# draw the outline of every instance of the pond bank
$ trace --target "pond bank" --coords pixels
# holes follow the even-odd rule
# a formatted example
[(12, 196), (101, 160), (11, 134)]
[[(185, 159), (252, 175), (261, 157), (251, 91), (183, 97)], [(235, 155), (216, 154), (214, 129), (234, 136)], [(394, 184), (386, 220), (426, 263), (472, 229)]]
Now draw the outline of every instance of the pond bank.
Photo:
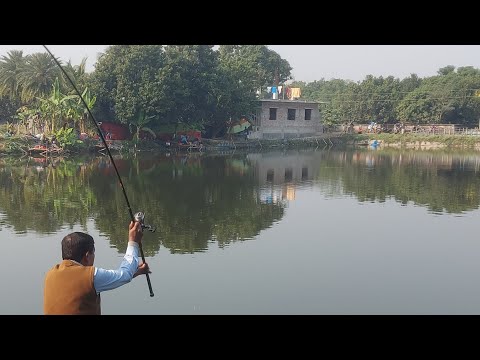
[[(107, 140), (110, 152), (127, 152), (144, 151), (167, 152), (207, 152), (241, 150), (263, 150), (283, 148), (315, 148), (326, 149), (334, 147), (357, 146), (368, 146), (375, 142), (377, 148), (399, 148), (425, 150), (450, 148), (480, 150), (480, 137), (467, 135), (416, 135), (394, 134), (359, 134), (327, 133), (320, 136), (288, 139), (262, 140), (250, 140), (204, 139), (201, 147), (179, 147), (174, 144), (169, 146), (162, 141), (143, 140), (138, 143), (125, 140)], [(44, 151), (37, 151), (41, 147), (39, 143), (23, 137), (0, 138), (0, 155), (11, 155), (50, 156), (59, 155), (64, 156), (88, 153), (99, 153), (106, 154), (106, 149), (101, 141), (87, 141), (68, 150), (51, 149), (47, 147)]]
[(356, 145), (360, 146), (371, 145), (375, 142), (379, 148), (383, 147), (425, 150), (446, 149), (469, 149), (479, 151), (480, 149), (480, 137), (473, 135), (427, 135), (405, 134), (360, 134), (348, 135), (349, 139), (345, 142), (350, 145)]

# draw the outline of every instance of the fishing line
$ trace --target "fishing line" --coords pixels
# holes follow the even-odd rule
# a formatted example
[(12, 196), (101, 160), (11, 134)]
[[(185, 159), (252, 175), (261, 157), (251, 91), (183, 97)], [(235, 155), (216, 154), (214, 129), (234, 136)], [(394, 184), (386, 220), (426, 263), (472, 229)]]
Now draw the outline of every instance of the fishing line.
[[(143, 221), (143, 213), (139, 213), (135, 217), (132, 210), (120, 175), (109, 148), (104, 136), (99, 126), (83, 97), (70, 77), (57, 59), (52, 53), (46, 46), (47, 45), (42, 45), (50, 55), (61, 70), (62, 72), (69, 81), (80, 98), (92, 120), (107, 151), (107, 153), (115, 170), (117, 176), (122, 189), (123, 194), (130, 214), (131, 219), (133, 222), (138, 221)], [(154, 295), (148, 273), (145, 273), (151, 297), (155, 296)], [(139, 246), (142, 260), (145, 264), (145, 259), (141, 243)], [(142, 228), (143, 230), (143, 223)]]

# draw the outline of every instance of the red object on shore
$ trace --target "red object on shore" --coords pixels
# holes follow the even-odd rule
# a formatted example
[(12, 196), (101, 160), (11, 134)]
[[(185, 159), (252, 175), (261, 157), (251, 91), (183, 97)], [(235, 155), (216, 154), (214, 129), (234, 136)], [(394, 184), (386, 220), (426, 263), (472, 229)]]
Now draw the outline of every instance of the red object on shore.
[[(104, 122), (100, 122), (99, 126), (106, 140), (132, 140), (132, 135), (126, 125), (114, 123)], [(97, 135), (98, 139), (100, 137)]]
[(193, 130), (189, 130), (191, 131), (181, 131), (177, 132), (177, 136), (186, 135), (187, 137), (187, 139), (192, 139), (199, 138), (197, 139), (201, 140), (201, 131)]

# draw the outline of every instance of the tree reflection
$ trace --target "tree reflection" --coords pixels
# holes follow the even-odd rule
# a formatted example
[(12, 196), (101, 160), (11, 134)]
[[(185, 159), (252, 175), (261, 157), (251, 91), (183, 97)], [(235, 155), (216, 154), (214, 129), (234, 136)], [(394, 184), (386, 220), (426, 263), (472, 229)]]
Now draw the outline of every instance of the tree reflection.
[[(224, 247), (234, 242), (251, 239), (283, 218), (288, 201), (295, 201), (295, 187), (308, 185), (319, 188), (328, 195), (335, 196), (353, 195), (361, 202), (383, 202), (391, 198), (403, 204), (412, 203), (426, 208), (435, 213), (461, 213), (477, 209), (480, 201), (478, 191), (479, 186), (480, 156), (475, 153), (455, 153), (364, 149), (343, 151), (290, 151), (228, 155), (192, 154), (142, 154), (136, 157), (116, 157), (115, 162), (122, 178), (133, 212), (144, 211), (146, 223), (154, 225), (158, 231), (145, 235), (144, 254), (151, 257), (163, 246), (173, 253), (191, 253), (205, 251), (210, 246)], [(93, 218), (99, 231), (107, 236), (112, 247), (123, 253), (126, 249), (126, 225), (130, 216), (121, 187), (109, 158), (102, 156), (63, 159), (0, 158), (0, 207), (2, 226), (11, 226), (17, 234), (29, 231), (49, 234), (78, 225), (85, 229), (88, 220)]]
[[(203, 157), (195, 155), (177, 156), (149, 156), (133, 158), (116, 158), (115, 163), (122, 178), (133, 212), (142, 211), (146, 214), (146, 222), (155, 225), (157, 231), (147, 237), (143, 247), (145, 255), (154, 255), (162, 244), (172, 252), (187, 253), (206, 250), (210, 242), (222, 247), (232, 242), (250, 239), (283, 216), (283, 204), (264, 204), (257, 201), (257, 194), (253, 175), (246, 173), (241, 177), (229, 167), (229, 159), (224, 157)], [(63, 227), (78, 224), (85, 225), (88, 218), (93, 218), (99, 230), (108, 236), (112, 245), (122, 252), (126, 250), (125, 235), (125, 225), (130, 218), (125, 199), (113, 167), (106, 157), (97, 157), (92, 159), (60, 160), (54, 165), (47, 161), (39, 167), (31, 159), (22, 161), (4, 161), (0, 169), (0, 182), (3, 186), (0, 195), (0, 207), (5, 214), (5, 222), (11, 224), (17, 233), (32, 230), (44, 233), (53, 233)]]

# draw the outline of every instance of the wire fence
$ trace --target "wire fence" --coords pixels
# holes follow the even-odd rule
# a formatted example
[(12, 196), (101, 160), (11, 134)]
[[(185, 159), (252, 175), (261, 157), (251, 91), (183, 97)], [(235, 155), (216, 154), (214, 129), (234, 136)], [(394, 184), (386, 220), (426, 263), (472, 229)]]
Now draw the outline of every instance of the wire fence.
[(364, 133), (366, 134), (371, 133), (383, 133), (406, 134), (404, 133), (423, 135), (449, 135), (480, 136), (480, 130), (478, 127), (474, 128), (461, 127), (453, 124), (430, 124), (432, 125), (392, 124), (345, 124), (343, 125), (330, 125), (325, 132), (334, 133), (355, 133), (359, 134)]

